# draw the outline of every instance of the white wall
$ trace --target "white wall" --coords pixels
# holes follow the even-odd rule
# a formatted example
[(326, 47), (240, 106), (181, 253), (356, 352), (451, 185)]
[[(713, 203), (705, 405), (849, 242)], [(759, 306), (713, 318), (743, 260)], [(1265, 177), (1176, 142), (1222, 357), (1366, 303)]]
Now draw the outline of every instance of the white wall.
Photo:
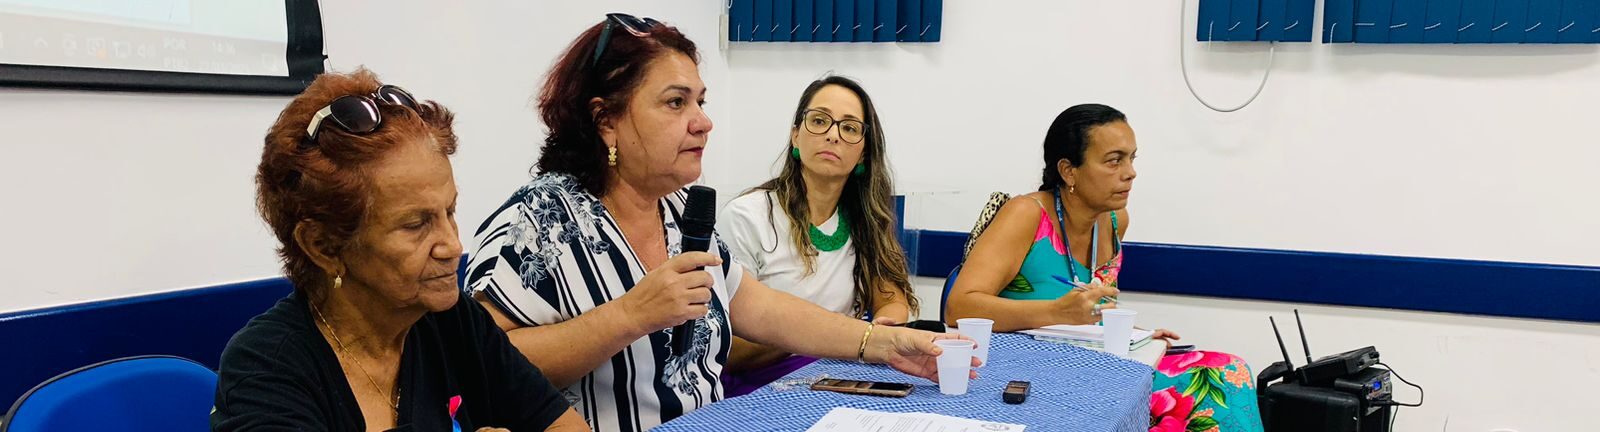
[[(770, 163), (783, 152), (791, 111), (804, 85), (828, 69), (860, 79), (878, 104), (901, 190), (910, 193), (908, 223), (913, 228), (966, 231), (989, 191), (1031, 191), (1039, 180), (1041, 141), (1050, 122), (1064, 107), (1083, 102), (1107, 103), (1128, 112), (1142, 147), (1132, 209), (1137, 222), (1127, 238), (1134, 241), (1588, 265), (1600, 265), (1600, 204), (1591, 198), (1600, 174), (1589, 166), (1600, 157), (1592, 104), (1600, 95), (1600, 49), (1595, 46), (1397, 46), (1281, 44), (1265, 94), (1238, 114), (1218, 114), (1201, 107), (1186, 90), (1179, 69), (1178, 1), (947, 1), (940, 44), (736, 44), (726, 53), (733, 87), (732, 127), (716, 132), (738, 143), (730, 162), (707, 181), (719, 187), (744, 188), (772, 174)], [(1315, 352), (1323, 355), (1373, 344), (1407, 378), (1431, 390), (1425, 407), (1401, 409), (1397, 431), (1568, 431), (1593, 429), (1583, 413), (1595, 399), (1588, 390), (1600, 385), (1600, 325), (1142, 294), (1127, 294), (1126, 306), (1140, 310), (1143, 323), (1174, 329), (1202, 347), (1238, 353), (1260, 368), (1280, 357), (1265, 317), (1291, 318), (1290, 308), (1301, 308)], [(1256, 87), (1268, 49), (1260, 44), (1205, 46), (1190, 41), (1189, 71), (1200, 93), (1221, 105), (1238, 104)], [(925, 316), (935, 316), (941, 279), (918, 278)], [(1246, 282), (1250, 269), (1218, 269)], [(1558, 299), (1517, 299), (1507, 286), (1507, 301), (1562, 301)], [(1414, 390), (1400, 389), (1401, 401), (1416, 400)], [(1193, 20), (1195, 1), (1184, 15)]]
[[(1038, 185), (1043, 132), (1060, 111), (1076, 103), (1103, 102), (1127, 112), (1142, 145), (1132, 207), (1139, 226), (1128, 237), (1137, 241), (1594, 265), (1600, 263), (1600, 204), (1589, 198), (1600, 177), (1589, 165), (1600, 157), (1600, 122), (1593, 121), (1593, 104), (1600, 96), (1600, 46), (1280, 45), (1267, 91), (1251, 106), (1235, 114), (1216, 114), (1198, 104), (1185, 88), (1178, 67), (1178, 3), (1169, 1), (1023, 1), (989, 2), (949, 0), (945, 7), (944, 42), (937, 44), (735, 44), (727, 54), (734, 95), (730, 124), (739, 152), (763, 163), (731, 166), (711, 182), (742, 186), (764, 178), (786, 143), (788, 122), (801, 89), (829, 69), (861, 80), (878, 104), (902, 191), (964, 191), (967, 207), (952, 210), (953, 219), (929, 219), (927, 228), (966, 230), (988, 191), (1028, 192)], [(1202, 95), (1227, 106), (1243, 101), (1257, 85), (1266, 56), (1265, 44), (1207, 47), (1191, 42), (1190, 73)]]
[[(280, 275), (272, 237), (254, 211), (253, 175), (266, 130), (289, 97), (191, 95), (0, 89), (0, 183), (1, 221), (8, 246), (0, 250), (0, 267), (8, 276), (0, 312), (103, 299)], [(457, 3), (341, 0), (322, 2), (327, 45), (333, 68), (344, 72), (363, 64), (422, 98), (439, 100), (458, 113), (456, 128), (462, 144), (454, 163), (461, 196), (459, 219), (464, 239), (517, 186), (526, 181), (544, 132), (530, 104), (544, 72), (579, 32), (612, 11), (629, 11), (673, 22), (703, 47), (703, 78), (712, 89), (728, 89), (726, 68), (716, 48), (719, 1), (636, 2), (620, 1), (551, 2), (483, 1)], [(725, 114), (712, 112), (713, 121), (726, 124)], [(725, 139), (714, 135), (712, 146)]]
[[(790, 109), (806, 83), (830, 68), (862, 79), (879, 103), (903, 190), (917, 193), (911, 226), (964, 231), (987, 191), (1029, 191), (1037, 182), (1039, 142), (1053, 115), (1071, 104), (1098, 100), (1129, 112), (1143, 148), (1134, 209), (1139, 221), (1129, 240), (1599, 265), (1600, 209), (1588, 191), (1600, 178), (1588, 165), (1600, 157), (1590, 102), (1600, 97), (1600, 52), (1593, 46), (1281, 46), (1267, 93), (1239, 114), (1211, 114), (1190, 98), (1177, 72), (1177, 3), (1148, 1), (948, 1), (941, 44), (737, 44), (723, 54), (716, 47), (718, 1), (438, 2), (350, 0), (323, 3), (329, 51), (337, 70), (367, 64), (385, 78), (456, 109), (463, 147), (455, 162), (462, 195), (460, 222), (469, 231), (527, 175), (543, 130), (528, 103), (545, 68), (582, 28), (610, 11), (630, 11), (675, 23), (701, 45), (715, 123), (704, 182), (731, 192), (762, 180), (781, 152)], [(264, 131), (288, 98), (0, 89), (0, 183), (1, 221), (9, 247), (0, 253), (9, 285), (0, 312), (275, 276), (274, 242), (254, 213), (251, 179)], [(1524, 432), (1582, 430), (1589, 389), (1600, 385), (1600, 329), (1593, 325), (1363, 309), (1301, 306), (1319, 354), (1374, 344), (1409, 378), (1434, 390), (1425, 408), (1403, 410), (1398, 430), (1486, 431), (1507, 426)], [(1287, 317), (1288, 304), (1127, 294), (1148, 324), (1172, 328), (1205, 347), (1236, 352), (1261, 367), (1278, 357), (1263, 316)], [(1233, 104), (1253, 89), (1265, 47), (1240, 45), (1197, 49), (1189, 64), (1199, 90), (1222, 103)], [(941, 280), (921, 279), (918, 286), (927, 299)]]

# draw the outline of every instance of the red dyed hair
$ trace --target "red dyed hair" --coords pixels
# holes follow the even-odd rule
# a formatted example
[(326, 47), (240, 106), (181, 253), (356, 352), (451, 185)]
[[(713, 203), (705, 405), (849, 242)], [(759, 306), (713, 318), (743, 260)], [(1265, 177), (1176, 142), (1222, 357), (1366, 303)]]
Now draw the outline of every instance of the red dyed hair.
[[(606, 187), (607, 156), (608, 150), (599, 135), (599, 123), (624, 114), (633, 93), (643, 80), (646, 67), (657, 58), (673, 53), (682, 53), (698, 64), (696, 45), (674, 27), (660, 24), (651, 28), (648, 36), (638, 37), (619, 27), (613, 28), (606, 49), (597, 62), (590, 63), (606, 22), (602, 21), (583, 32), (559, 58), (548, 74), (538, 98), (540, 115), (548, 130), (537, 165), (538, 171), (571, 174), (587, 192), (597, 196), (602, 195)], [(591, 113), (590, 100), (598, 96), (604, 101), (599, 114)]]
[(343, 247), (360, 229), (370, 202), (370, 192), (364, 168), (400, 146), (418, 139), (431, 140), (441, 154), (453, 155), (458, 145), (452, 128), (453, 113), (433, 101), (420, 102), (417, 110), (380, 103), (381, 124), (374, 132), (359, 135), (347, 132), (325, 120), (314, 142), (308, 138), (306, 129), (315, 114), (337, 98), (348, 95), (371, 95), (382, 85), (377, 76), (363, 67), (349, 74), (326, 73), (320, 76), (303, 92), (289, 103), (268, 131), (256, 177), (258, 210), (280, 243), (277, 251), (283, 262), (285, 274), (302, 293), (329, 283), (330, 276), (315, 264), (295, 238), (295, 228), (302, 222), (319, 223), (332, 238), (336, 247)]

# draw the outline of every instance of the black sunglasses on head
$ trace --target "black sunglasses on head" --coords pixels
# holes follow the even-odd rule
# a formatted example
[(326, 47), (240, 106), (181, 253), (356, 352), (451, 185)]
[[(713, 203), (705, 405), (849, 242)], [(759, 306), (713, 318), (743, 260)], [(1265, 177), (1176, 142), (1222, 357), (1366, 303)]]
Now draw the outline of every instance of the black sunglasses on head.
[(615, 27), (621, 27), (635, 37), (649, 37), (650, 29), (662, 23), (652, 18), (641, 18), (622, 13), (609, 13), (605, 24), (600, 35), (599, 40), (590, 62), (590, 68), (594, 67), (608, 46), (611, 35)]
[(415, 111), (419, 107), (413, 96), (399, 87), (391, 85), (382, 85), (371, 95), (346, 95), (335, 99), (315, 114), (307, 128), (308, 138), (314, 141), (325, 119), (331, 119), (333, 124), (350, 133), (365, 134), (375, 131), (383, 121), (377, 106), (380, 102), (385, 104), (402, 106)]

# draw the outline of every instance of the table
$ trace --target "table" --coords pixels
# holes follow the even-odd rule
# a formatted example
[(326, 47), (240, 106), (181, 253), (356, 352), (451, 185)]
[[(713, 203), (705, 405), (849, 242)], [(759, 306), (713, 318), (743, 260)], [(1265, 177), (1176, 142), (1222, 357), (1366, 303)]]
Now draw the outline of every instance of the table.
[[(979, 378), (971, 382), (968, 394), (958, 396), (942, 395), (936, 384), (907, 376), (883, 365), (864, 365), (846, 361), (820, 360), (781, 379), (814, 378), (824, 374), (833, 378), (915, 383), (913, 393), (905, 398), (888, 398), (813, 391), (800, 386), (778, 391), (771, 384), (751, 394), (714, 403), (655, 428), (655, 432), (744, 431), (804, 431), (835, 406), (893, 412), (923, 412), (1026, 425), (1028, 432), (1059, 431), (1106, 431), (1147, 432), (1153, 368), (1140, 363), (1069, 345), (1035, 341), (1029, 336), (1014, 334), (994, 334), (989, 357), (990, 363), (979, 370)], [(1009, 380), (1029, 380), (1032, 385), (1028, 401), (1019, 405), (1005, 405), (999, 396)]]

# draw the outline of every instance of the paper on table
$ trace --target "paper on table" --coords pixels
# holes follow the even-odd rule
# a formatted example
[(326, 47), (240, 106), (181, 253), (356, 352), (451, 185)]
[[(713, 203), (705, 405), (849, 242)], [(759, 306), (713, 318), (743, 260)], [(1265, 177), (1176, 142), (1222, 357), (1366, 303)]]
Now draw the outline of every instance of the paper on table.
[[(1101, 339), (1101, 328), (1097, 326), (1083, 326), (1053, 325), (1038, 329), (1020, 331), (1020, 333), (1032, 335), (1038, 341), (1069, 344), (1097, 351), (1104, 351)], [(1153, 335), (1152, 331), (1135, 328), (1131, 337), (1132, 341), (1128, 358), (1152, 367), (1163, 357), (1166, 349), (1171, 345), (1167, 342), (1149, 339)]]
[[(1103, 327), (1096, 325), (1050, 325), (1038, 329), (1024, 330), (1020, 333), (1036, 336), (1042, 336), (1076, 340), (1088, 342), (1103, 342)], [(1153, 336), (1153, 331), (1135, 328), (1130, 335), (1130, 343), (1138, 342)]]
[(1024, 425), (989, 422), (927, 413), (898, 413), (871, 411), (852, 408), (841, 407), (833, 409), (806, 432), (865, 432), (898, 431), (953, 432), (1021, 432), (1025, 429)]

